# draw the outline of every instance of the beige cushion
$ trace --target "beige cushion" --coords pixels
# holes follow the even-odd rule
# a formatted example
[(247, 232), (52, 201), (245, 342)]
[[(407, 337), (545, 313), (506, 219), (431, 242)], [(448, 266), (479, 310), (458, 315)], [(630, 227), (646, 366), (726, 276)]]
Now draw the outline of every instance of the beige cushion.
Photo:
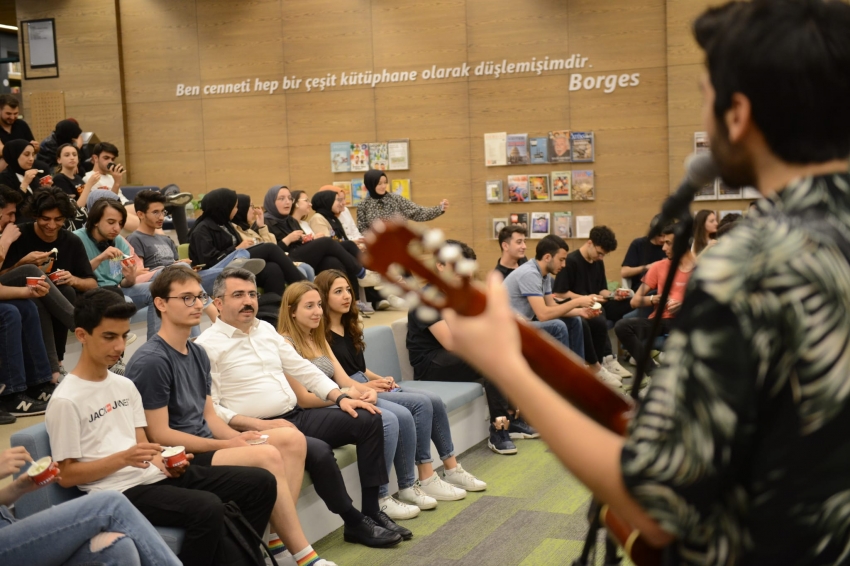
[(414, 372), (409, 360), (409, 353), (407, 349), (406, 343), (408, 320), (407, 317), (394, 321), (391, 325), (402, 374), (402, 381), (410, 381), (414, 380)]

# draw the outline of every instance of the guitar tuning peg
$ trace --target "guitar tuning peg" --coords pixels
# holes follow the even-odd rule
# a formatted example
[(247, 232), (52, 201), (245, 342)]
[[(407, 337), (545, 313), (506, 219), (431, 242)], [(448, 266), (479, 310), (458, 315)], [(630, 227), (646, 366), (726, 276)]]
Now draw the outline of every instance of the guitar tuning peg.
[(455, 273), (459, 275), (464, 276), (472, 277), (478, 269), (477, 262), (474, 260), (463, 258), (457, 261), (454, 267)]
[(438, 255), (438, 259), (440, 263), (446, 264), (450, 263), (455, 262), (462, 257), (462, 251), (460, 247), (456, 244), (452, 244), (444, 247), (439, 251)]
[(445, 237), (443, 232), (439, 229), (431, 229), (425, 233), (422, 239), (424, 249), (429, 252), (433, 252), (441, 248), (445, 243)]
[(421, 301), (419, 295), (412, 291), (405, 294), (403, 298), (407, 305), (409, 310), (420, 306)]
[(432, 303), (437, 303), (445, 299), (441, 291), (435, 287), (429, 286), (422, 291), (422, 296), (428, 301)]
[(378, 290), (380, 294), (384, 297), (395, 296), (402, 296), (403, 292), (402, 288), (396, 285), (391, 284), (387, 284), (381, 286)]
[(438, 311), (430, 307), (426, 306), (419, 306), (416, 310), (416, 316), (423, 322), (427, 324), (435, 322), (439, 319), (439, 315)]

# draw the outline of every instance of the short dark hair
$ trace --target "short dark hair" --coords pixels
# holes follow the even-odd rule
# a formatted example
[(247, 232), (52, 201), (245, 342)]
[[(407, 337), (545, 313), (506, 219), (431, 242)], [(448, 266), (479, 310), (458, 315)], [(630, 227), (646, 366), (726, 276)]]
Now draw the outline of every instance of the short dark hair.
[(95, 288), (78, 297), (74, 309), (74, 321), (75, 327), (83, 328), (88, 334), (92, 334), (95, 328), (100, 325), (104, 318), (124, 320), (129, 320), (136, 312), (135, 304), (126, 302), (121, 294), (105, 288)]
[(60, 213), (67, 219), (73, 219), (76, 215), (76, 207), (67, 194), (63, 190), (56, 187), (47, 187), (36, 191), (31, 201), (24, 211), (24, 214), (33, 218), (39, 218), (44, 212), (55, 209), (59, 209)]
[(4, 185), (0, 184), (0, 208), (4, 207), (10, 204), (19, 205), (23, 200), (23, 196), (20, 190), (16, 190)]
[(665, 236), (668, 235), (675, 235), (677, 224), (676, 222), (671, 222), (662, 227), (661, 231), (661, 235)]
[(602, 248), (606, 254), (616, 250), (618, 244), (614, 232), (606, 226), (596, 226), (590, 230), (589, 238), (594, 245)]
[(251, 282), (256, 286), (256, 279), (255, 275), (246, 269), (229, 267), (223, 270), (216, 278), (213, 285), (213, 298), (219, 298), (224, 296), (224, 290), (226, 286), (226, 280), (233, 278)]
[(101, 198), (96, 201), (88, 213), (85, 226), (88, 232), (92, 232), (97, 224), (99, 223), (104, 215), (107, 208), (112, 208), (121, 214), (121, 220), (120, 225), (122, 229), (126, 222), (127, 216), (127, 211), (123, 204), (118, 200), (106, 198)]
[(562, 238), (558, 236), (550, 234), (541, 239), (537, 244), (535, 252), (535, 260), (542, 260), (545, 255), (550, 255), (555, 256), (560, 249), (569, 252), (569, 247), (566, 241)]
[[(157, 277), (150, 283), (149, 289), (152, 299), (159, 298), (167, 299), (171, 292), (171, 287), (173, 283), (182, 283), (186, 281), (193, 280), (201, 284), (202, 282), (201, 277), (193, 270), (185, 266), (177, 265), (170, 265), (161, 270)], [(154, 301), (153, 305), (156, 310), (157, 317), (161, 317), (161, 312), (157, 309)]]
[(0, 111), (3, 107), (8, 106), (14, 109), (19, 107), (20, 103), (18, 99), (14, 96), (10, 94), (2, 94), (0, 97)]
[(146, 189), (139, 192), (135, 197), (133, 202), (136, 211), (145, 213), (151, 204), (156, 203), (166, 204), (166, 197), (163, 193), (149, 189)]
[[(461, 250), (461, 254), (463, 258), (467, 259), (476, 260), (477, 256), (473, 249), (465, 243), (458, 240), (451, 239), (447, 239), (445, 242), (446, 245), (453, 245), (458, 246)], [(438, 261), (437, 263), (443, 263)]]
[(524, 236), (528, 235), (526, 228), (516, 224), (511, 224), (501, 229), (498, 235), (498, 240), (500, 248), (502, 244), (510, 241), (514, 233), (519, 233)]
[(725, 112), (730, 108), (733, 94), (740, 93), (750, 99), (753, 120), (763, 134), (770, 150), (785, 162), (802, 164), (844, 159), (850, 154), (850, 104), (850, 33), (850, 7), (845, 2), (816, 0), (754, 0), (750, 2), (732, 2), (706, 11), (694, 22), (694, 36), (706, 54), (707, 65), (715, 95), (714, 115), (721, 128), (725, 128)]
[(101, 142), (94, 145), (92, 151), (92, 155), (97, 155), (98, 157), (101, 153), (106, 152), (112, 154), (117, 158), (119, 154), (119, 149), (113, 144), (109, 142)]

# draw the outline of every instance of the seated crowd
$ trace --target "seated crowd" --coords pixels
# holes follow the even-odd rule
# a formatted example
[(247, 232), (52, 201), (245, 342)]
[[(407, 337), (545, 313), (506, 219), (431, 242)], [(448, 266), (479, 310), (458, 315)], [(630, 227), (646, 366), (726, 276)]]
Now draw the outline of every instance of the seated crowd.
[[(438, 394), (406, 389), (398, 376), (379, 375), (365, 365), (362, 313), (405, 303), (397, 297), (382, 298), (374, 289), (381, 277), (363, 267), (364, 235), (378, 219), (428, 221), (446, 212), (449, 202), (427, 209), (389, 191), (386, 173), (369, 170), (363, 181), (370, 195), (352, 219), (340, 190), (327, 185), (311, 196), (278, 184), (267, 191), (260, 207), (250, 196), (222, 187), (204, 195), (201, 214), (187, 233), (189, 259), (182, 259), (174, 240), (162, 230), (166, 215), (184, 204), (185, 193), (142, 190), (130, 202), (121, 192), (125, 172), (114, 144), (100, 143), (83, 156), (80, 125), (66, 119), (39, 145), (23, 122), (6, 120), (16, 101), (0, 97), (0, 137), (5, 169), (0, 175), (0, 343), (5, 345), (0, 371), (0, 423), (14, 422), (17, 417), (43, 414), (61, 487), (77, 487), (89, 495), (19, 521), (4, 507), (37, 487), (24, 475), (0, 490), (0, 562), (143, 564), (250, 563), (269, 525), (268, 544), (278, 563), (328, 565), (309, 544), (295, 510), (306, 470), (326, 508), (343, 520), (345, 541), (385, 548), (413, 538), (413, 532), (395, 522), (488, 487), (464, 469), (455, 454), (446, 406)], [(631, 373), (618, 363), (609, 338), (609, 321), (623, 346), (639, 360), (654, 316), (660, 309), (664, 330), (677, 311), (699, 250), (687, 254), (677, 272), (671, 298), (662, 310), (656, 293), (668, 274), (674, 232), (668, 227), (660, 238), (634, 240), (621, 268), (632, 287), (609, 292), (603, 258), (618, 247), (613, 231), (603, 225), (593, 229), (587, 242), (571, 253), (565, 240), (550, 235), (538, 241), (533, 258), (526, 259), (526, 229), (512, 224), (499, 233), (499, 264), (515, 310), (575, 353), (605, 382), (620, 389)], [(490, 415), (489, 447), (498, 454), (517, 454), (516, 440), (540, 437), (496, 387), (453, 353), (453, 335), (446, 322), (410, 310), (406, 345), (416, 380), (482, 383)], [(332, 449), (348, 444), (356, 446), (361, 496), (358, 510), (348, 493)], [(129, 360), (123, 359), (136, 309), (146, 309), (146, 340)], [(32, 459), (23, 447), (0, 451), (0, 478), (22, 470)], [(181, 551), (175, 557), (150, 525), (185, 529)], [(63, 365), (69, 331), (82, 346), (79, 362), (68, 372)], [(171, 467), (160, 451), (171, 446), (185, 447), (187, 463)], [(24, 535), (34, 526), (55, 544), (44, 545)], [(471, 261), (476, 253), (462, 242), (450, 241)], [(432, 440), (444, 470), (437, 474), (431, 455)], [(395, 466), (399, 491), (390, 494), (389, 476)], [(198, 330), (203, 315), (213, 322), (203, 333)]]

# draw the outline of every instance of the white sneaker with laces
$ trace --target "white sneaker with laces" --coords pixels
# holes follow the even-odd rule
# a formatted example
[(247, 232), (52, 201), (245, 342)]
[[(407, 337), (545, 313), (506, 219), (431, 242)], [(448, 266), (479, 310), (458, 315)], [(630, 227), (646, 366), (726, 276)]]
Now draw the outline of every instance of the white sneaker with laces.
[(390, 295), (387, 299), (391, 308), (402, 310), (407, 310), (409, 306), (405, 300), (400, 297), (394, 295)]
[(445, 482), (469, 492), (469, 491), (476, 492), (486, 490), (487, 484), (463, 469), (460, 463), (452, 470), (445, 470), (443, 478)]
[(379, 499), (379, 508), (387, 514), (392, 520), (404, 520), (414, 518), (420, 514), (420, 508), (416, 505), (404, 503), (390, 496), (387, 496)]
[(367, 270), (363, 278), (359, 279), (359, 285), (363, 287), (373, 287), (381, 283), (381, 276), (376, 272), (369, 270)]
[(623, 383), (620, 377), (607, 371), (604, 367), (600, 367), (599, 371), (595, 375), (605, 383), (610, 385), (616, 388), (621, 388)]
[(400, 490), (397, 495), (397, 499), (402, 502), (412, 505), (424, 510), (434, 509), (437, 505), (437, 500), (422, 492), (418, 481), (411, 487)]
[(454, 501), (464, 499), (467, 494), (466, 490), (450, 484), (442, 480), (435, 472), (432, 476), (424, 481), (418, 481), (419, 485), (422, 492), (438, 501)]
[(632, 373), (622, 366), (614, 355), (610, 355), (605, 357), (601, 365), (609, 372), (619, 376), (619, 377), (624, 378), (632, 377)]

